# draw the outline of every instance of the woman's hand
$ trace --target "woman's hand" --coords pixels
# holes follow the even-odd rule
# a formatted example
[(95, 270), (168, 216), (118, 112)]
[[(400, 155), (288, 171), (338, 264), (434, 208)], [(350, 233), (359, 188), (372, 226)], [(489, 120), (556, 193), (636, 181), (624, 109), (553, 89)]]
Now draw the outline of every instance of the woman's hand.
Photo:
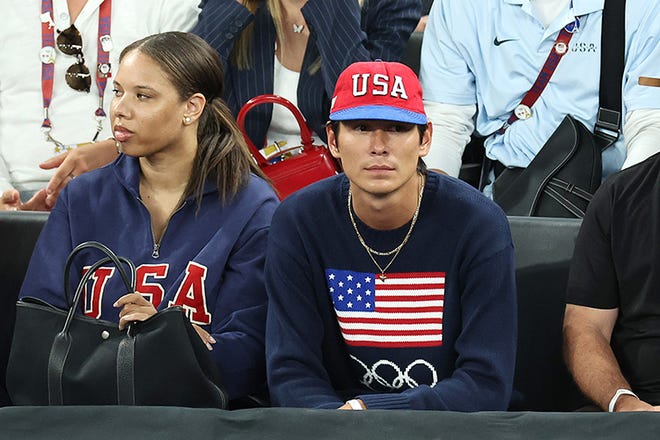
[(13, 189), (3, 191), (0, 201), (0, 210), (8, 210), (15, 211), (19, 209), (21, 205), (21, 201), (20, 194), (17, 190)]
[(123, 307), (119, 313), (120, 320), (119, 323), (119, 329), (122, 330), (129, 324), (136, 321), (143, 321), (158, 313), (154, 306), (139, 293), (135, 292), (133, 293), (129, 293), (123, 296), (116, 301), (113, 306), (118, 308)]
[(16, 211), (20, 210), (25, 211), (50, 211), (51, 207), (46, 202), (47, 194), (45, 189), (38, 191), (31, 199), (24, 203), (22, 203), (19, 192), (14, 189), (10, 189), (3, 192), (0, 199), (0, 210), (5, 210)]
[(205, 330), (196, 324), (192, 324), (194, 329), (195, 329), (199, 336), (205, 344), (206, 346), (209, 350), (213, 350), (213, 348), (212, 344), (216, 344), (216, 340)]

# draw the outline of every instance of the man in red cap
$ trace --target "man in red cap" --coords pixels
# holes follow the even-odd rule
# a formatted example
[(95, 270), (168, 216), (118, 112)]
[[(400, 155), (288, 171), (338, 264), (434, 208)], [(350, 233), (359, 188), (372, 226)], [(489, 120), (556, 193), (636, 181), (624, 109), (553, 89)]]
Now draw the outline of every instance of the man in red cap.
[(403, 64), (377, 61), (353, 63), (338, 77), (327, 128), (329, 150), (342, 164), (345, 173), (316, 183), (288, 197), (276, 211), (271, 227), (266, 266), (266, 280), (269, 302), (266, 342), (269, 387), (274, 404), (281, 406), (354, 409), (428, 409), (462, 411), (506, 410), (512, 393), (516, 340), (516, 317), (513, 248), (508, 222), (501, 210), (475, 189), (454, 178), (428, 171), (422, 159), (430, 149), (432, 127), (424, 112), (421, 87), (416, 75)]

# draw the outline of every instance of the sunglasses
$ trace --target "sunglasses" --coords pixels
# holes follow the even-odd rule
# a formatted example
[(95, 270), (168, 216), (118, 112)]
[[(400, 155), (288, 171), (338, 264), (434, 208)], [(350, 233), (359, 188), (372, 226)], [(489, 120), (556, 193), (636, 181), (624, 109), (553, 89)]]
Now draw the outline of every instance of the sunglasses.
[(82, 49), (82, 36), (73, 23), (70, 27), (60, 32), (56, 40), (58, 49), (63, 53), (69, 55), (76, 56), (78, 61), (67, 69), (65, 76), (66, 83), (73, 89), (79, 91), (89, 92), (91, 84), (91, 77), (89, 69), (85, 65)]

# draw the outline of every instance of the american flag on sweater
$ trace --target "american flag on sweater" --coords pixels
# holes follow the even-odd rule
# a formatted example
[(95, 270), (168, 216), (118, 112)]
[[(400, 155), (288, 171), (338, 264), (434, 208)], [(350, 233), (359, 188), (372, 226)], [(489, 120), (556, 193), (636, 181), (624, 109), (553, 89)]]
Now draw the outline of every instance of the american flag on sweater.
[(445, 272), (401, 273), (388, 273), (386, 280), (380, 280), (377, 274), (333, 269), (326, 269), (327, 283), (342, 334), (347, 344), (351, 346), (384, 347), (425, 347), (442, 345), (442, 330), (445, 278)]

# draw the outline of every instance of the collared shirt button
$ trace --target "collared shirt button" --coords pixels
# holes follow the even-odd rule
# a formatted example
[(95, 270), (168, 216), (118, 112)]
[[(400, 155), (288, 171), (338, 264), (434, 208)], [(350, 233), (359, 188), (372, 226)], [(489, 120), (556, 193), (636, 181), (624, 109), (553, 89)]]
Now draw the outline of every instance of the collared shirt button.
[(228, 32), (228, 33), (225, 34), (225, 38), (230, 39), (234, 37), (234, 34)]
[(59, 17), (60, 17), (61, 20), (67, 20), (69, 19), (69, 15), (65, 12), (62, 12)]

